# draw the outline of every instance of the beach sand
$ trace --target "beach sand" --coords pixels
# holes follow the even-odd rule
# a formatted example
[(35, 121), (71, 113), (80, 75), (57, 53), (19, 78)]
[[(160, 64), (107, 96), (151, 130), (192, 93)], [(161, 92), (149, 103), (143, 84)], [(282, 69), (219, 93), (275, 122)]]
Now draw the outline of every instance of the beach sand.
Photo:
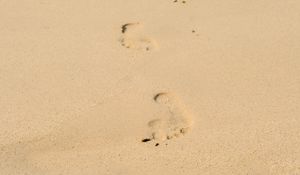
[(99, 0), (1, 0), (0, 8), (0, 175), (9, 175), (188, 175), (300, 175), (300, 1), (286, 0), (237, 1), (233, 0), (220, 1), (214, 0), (113, 0), (109, 1)]

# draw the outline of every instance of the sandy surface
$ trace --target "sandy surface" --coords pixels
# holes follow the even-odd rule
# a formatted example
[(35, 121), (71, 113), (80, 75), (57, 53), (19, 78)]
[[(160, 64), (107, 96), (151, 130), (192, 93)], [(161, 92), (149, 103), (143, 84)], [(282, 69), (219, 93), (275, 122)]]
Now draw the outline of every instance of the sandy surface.
[(115, 0), (0, 0), (0, 175), (156, 175), (160, 174), (169, 175), (230, 175), (235, 174), (248, 175), (300, 175), (300, 0), (262, 0), (258, 1), (240, 0), (185, 0)]

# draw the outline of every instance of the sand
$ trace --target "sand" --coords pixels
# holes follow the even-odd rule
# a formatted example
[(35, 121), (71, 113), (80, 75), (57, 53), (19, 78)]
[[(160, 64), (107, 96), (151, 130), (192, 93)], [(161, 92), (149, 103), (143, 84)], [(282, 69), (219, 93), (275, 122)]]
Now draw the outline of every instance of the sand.
[(249, 175), (300, 175), (300, 1), (292, 0), (262, 0), (258, 1), (234, 0), (219, 1), (215, 0), (108, 0), (1, 0), (0, 8), (0, 175), (7, 175), (169, 175), (230, 175), (234, 174)]

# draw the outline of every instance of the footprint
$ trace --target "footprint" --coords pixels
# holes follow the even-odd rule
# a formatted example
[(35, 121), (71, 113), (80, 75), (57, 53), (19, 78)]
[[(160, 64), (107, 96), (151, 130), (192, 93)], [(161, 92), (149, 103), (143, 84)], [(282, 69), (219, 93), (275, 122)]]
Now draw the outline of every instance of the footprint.
[(126, 23), (128, 24), (124, 24), (121, 28), (122, 36), (120, 40), (122, 46), (123, 46), (129, 49), (140, 50), (149, 51), (157, 49), (157, 43), (154, 39), (150, 37), (146, 34), (145, 33), (143, 25), (139, 23)]
[(157, 104), (162, 105), (165, 107), (166, 111), (162, 117), (152, 120), (148, 122), (148, 126), (150, 130), (150, 136), (147, 138), (142, 140), (143, 142), (147, 142), (153, 140), (158, 143), (185, 135), (191, 128), (193, 124), (192, 115), (188, 112), (184, 106), (180, 101), (174, 94), (166, 93), (160, 93), (154, 96), (154, 100)]
[(185, 0), (173, 0), (173, 4), (174, 3), (180, 2), (184, 4), (188, 2)]

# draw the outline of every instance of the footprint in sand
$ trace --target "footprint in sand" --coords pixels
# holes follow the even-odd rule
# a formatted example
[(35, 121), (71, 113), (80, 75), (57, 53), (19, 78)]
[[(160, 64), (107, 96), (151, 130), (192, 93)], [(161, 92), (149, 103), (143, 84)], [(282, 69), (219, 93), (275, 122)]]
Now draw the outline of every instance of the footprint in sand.
[(157, 104), (162, 105), (166, 108), (166, 111), (162, 117), (160, 118), (155, 119), (148, 122), (148, 126), (151, 132), (150, 133), (150, 137), (147, 138), (142, 140), (142, 142), (145, 142), (153, 140), (158, 143), (154, 146), (158, 146), (160, 141), (161, 142), (182, 136), (186, 134), (191, 128), (193, 123), (192, 116), (186, 109), (182, 103), (180, 101), (174, 94), (166, 93), (158, 93), (158, 94), (154, 96), (154, 100)]
[(157, 44), (155, 40), (151, 37), (150, 37), (146, 34), (142, 24), (138, 23), (129, 23), (122, 25), (122, 36), (120, 40), (122, 46), (127, 47), (125, 48), (137, 50), (149, 51), (157, 49)]
[(184, 4), (188, 2), (185, 0), (173, 0), (173, 3), (177, 3), (180, 2)]

